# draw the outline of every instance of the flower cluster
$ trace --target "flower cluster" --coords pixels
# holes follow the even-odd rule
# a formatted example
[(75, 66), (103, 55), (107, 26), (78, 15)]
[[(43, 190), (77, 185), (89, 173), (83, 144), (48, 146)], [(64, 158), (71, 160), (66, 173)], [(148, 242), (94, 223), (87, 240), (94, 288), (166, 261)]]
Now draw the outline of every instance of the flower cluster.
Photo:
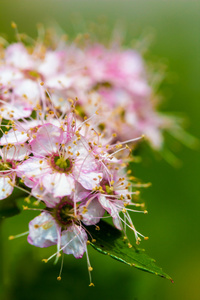
[(98, 223), (101, 219), (111, 217), (115, 227), (123, 232), (126, 238), (126, 228), (130, 228), (134, 232), (137, 245), (140, 241), (140, 236), (145, 237), (137, 231), (129, 215), (129, 211), (138, 211), (130, 207), (137, 207), (140, 212), (146, 213), (143, 205), (133, 200), (138, 193), (137, 188), (143, 184), (133, 183), (133, 178), (128, 168), (130, 149), (128, 143), (138, 143), (144, 134), (154, 149), (160, 149), (163, 143), (162, 130), (170, 126), (173, 122), (168, 118), (160, 114), (156, 110), (152, 100), (152, 90), (148, 83), (143, 60), (139, 54), (132, 50), (124, 50), (117, 46), (108, 48), (102, 45), (89, 43), (83, 48), (79, 47), (74, 43), (68, 44), (61, 42), (54, 47), (48, 47), (39, 41), (32, 48), (20, 42), (0, 48), (0, 120), (1, 124), (0, 147), (0, 201), (12, 195), (16, 187), (25, 193), (25, 199), (29, 204), (33, 198), (43, 205), (40, 214), (29, 223), (28, 242), (37, 247), (57, 246), (57, 251), (47, 261), (54, 256), (59, 257), (61, 251), (66, 254), (72, 254), (77, 258), (81, 258), (86, 251), (89, 272), (92, 270), (87, 252), (88, 236), (88, 226), (95, 226), (99, 229)]
[[(158, 112), (152, 89), (149, 84), (143, 60), (139, 53), (133, 50), (125, 50), (118, 46), (105, 47), (104, 45), (98, 44), (87, 43), (84, 48), (78, 47), (75, 42), (68, 44), (62, 43), (58, 43), (55, 49), (47, 47), (42, 43), (38, 43), (33, 47), (27, 47), (23, 44), (19, 42), (9, 46), (5, 49), (1, 48), (0, 71), (0, 89), (1, 111), (2, 117), (8, 120), (13, 118), (18, 119), (22, 117), (29, 117), (37, 103), (45, 102), (49, 103), (49, 93), (51, 94), (51, 100), (56, 110), (63, 114), (70, 109), (67, 99), (78, 99), (77, 108), (79, 112), (79, 117), (85, 116), (90, 117), (98, 108), (99, 116), (96, 120), (96, 128), (108, 136), (116, 132), (119, 140), (124, 141), (144, 134), (147, 140), (154, 149), (159, 150), (163, 147), (163, 129), (169, 129), (174, 126), (174, 121), (170, 118)], [(48, 92), (44, 92), (39, 83), (43, 82), (45, 88)]]
[[(12, 194), (14, 187), (25, 190), (28, 195), (26, 201), (33, 197), (44, 204), (41, 214), (33, 219), (29, 224), (28, 243), (38, 247), (48, 247), (52, 245), (57, 245), (57, 251), (53, 256), (59, 257), (61, 251), (67, 254), (72, 254), (77, 258), (81, 258), (87, 249), (88, 236), (87, 231), (87, 226), (94, 225), (98, 228), (100, 219), (110, 216), (116, 228), (126, 233), (126, 227), (132, 228), (138, 244), (142, 235), (135, 229), (129, 214), (130, 206), (143, 206), (138, 203), (133, 203), (132, 198), (139, 193), (131, 183), (129, 173), (126, 168), (125, 155), (131, 153), (129, 148), (125, 143), (108, 144), (102, 134), (94, 129), (93, 124), (96, 114), (82, 122), (77, 119), (75, 111), (75, 101), (70, 100), (71, 112), (58, 117), (55, 112), (49, 110), (46, 114), (40, 106), (35, 107), (35, 119), (25, 118), (18, 120), (11, 119), (5, 126), (10, 130), (4, 131), (0, 139), (1, 155), (0, 199), (4, 199)], [(91, 270), (90, 262), (88, 257), (89, 270)], [(144, 213), (147, 211), (139, 210)]]

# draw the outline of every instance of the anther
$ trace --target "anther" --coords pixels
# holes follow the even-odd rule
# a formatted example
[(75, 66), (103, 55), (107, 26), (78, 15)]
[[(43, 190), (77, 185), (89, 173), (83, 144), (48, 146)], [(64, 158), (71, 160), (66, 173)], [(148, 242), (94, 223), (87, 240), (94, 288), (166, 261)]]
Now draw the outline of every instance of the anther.
[(94, 286), (94, 284), (92, 283), (90, 283), (89, 286)]

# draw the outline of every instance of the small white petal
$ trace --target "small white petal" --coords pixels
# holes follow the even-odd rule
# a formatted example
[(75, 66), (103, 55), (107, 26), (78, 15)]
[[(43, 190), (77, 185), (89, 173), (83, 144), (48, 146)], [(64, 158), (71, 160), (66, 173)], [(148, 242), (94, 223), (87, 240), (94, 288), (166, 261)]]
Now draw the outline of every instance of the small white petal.
[(57, 244), (58, 235), (57, 233), (57, 229), (55, 221), (51, 215), (45, 212), (43, 212), (43, 213), (32, 220), (29, 224), (29, 229), (28, 242), (33, 245), (39, 247), (43, 248), (44, 247), (48, 247)]
[(71, 194), (74, 187), (75, 182), (73, 178), (69, 175), (62, 173), (57, 172), (53, 174), (48, 174), (43, 177), (42, 180), (44, 186), (48, 191), (54, 195), (54, 197), (62, 197)]
[(22, 131), (17, 131), (19, 130), (14, 131), (12, 128), (11, 130), (9, 130), (7, 134), (4, 134), (0, 140), (0, 145), (15, 144), (22, 144), (28, 140), (28, 136), (27, 133), (26, 133)]
[(11, 160), (20, 161), (24, 159), (30, 152), (30, 149), (28, 145), (27, 144), (23, 144), (21, 145), (17, 145), (9, 147), (6, 146), (2, 148), (2, 153), (4, 158), (7, 159)]
[(7, 176), (5, 177), (0, 177), (0, 200), (7, 198), (8, 196), (12, 194), (14, 187), (8, 182), (12, 181), (12, 182), (15, 180), (15, 175), (12, 175), (12, 180), (11, 179), (11, 178)]
[(80, 212), (82, 216), (82, 222), (86, 225), (94, 225), (98, 223), (103, 216), (105, 211), (104, 209), (96, 198), (90, 202), (90, 203), (87, 207), (86, 206), (87, 210), (85, 213), (84, 210), (85, 205), (82, 205), (80, 208)]
[(16, 170), (19, 177), (22, 177), (22, 175), (25, 175), (26, 177), (34, 182), (38, 181), (44, 174), (51, 172), (51, 169), (46, 160), (43, 160), (39, 158), (35, 157), (32, 157), (17, 166)]
[(84, 229), (79, 226), (74, 224), (74, 225), (71, 226), (66, 230), (62, 232), (61, 241), (61, 245), (63, 248), (66, 244), (66, 246), (63, 250), (64, 253), (69, 254), (73, 254), (75, 258), (82, 258), (83, 255), (86, 250), (87, 244), (87, 235)]
[(58, 151), (58, 143), (60, 146), (60, 143), (62, 139), (62, 132), (60, 128), (51, 124), (46, 124), (39, 128), (39, 129), (36, 135), (36, 137), (30, 144), (32, 148), (34, 155), (39, 156), (48, 155), (52, 153), (54, 153)]

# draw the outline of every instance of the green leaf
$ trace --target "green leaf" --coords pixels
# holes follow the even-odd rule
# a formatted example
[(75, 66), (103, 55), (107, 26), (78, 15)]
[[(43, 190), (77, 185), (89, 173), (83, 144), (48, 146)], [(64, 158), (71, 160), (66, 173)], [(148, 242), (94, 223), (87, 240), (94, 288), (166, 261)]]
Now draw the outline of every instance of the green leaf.
[(20, 213), (20, 210), (17, 205), (15, 200), (14, 200), (5, 199), (0, 201), (0, 218), (4, 218), (11, 217), (15, 215)]
[[(99, 228), (95, 226), (91, 226), (87, 227), (88, 230), (91, 235), (90, 240), (90, 245), (96, 250), (103, 254), (108, 255), (113, 258), (119, 261), (142, 270), (155, 274), (168, 279), (172, 281), (171, 277), (161, 270), (163, 269), (155, 265), (155, 260), (151, 258), (145, 254), (143, 249), (136, 248), (135, 246), (130, 247), (121, 232), (109, 224), (103, 221), (98, 224)], [(93, 240), (97, 240), (94, 243)], [(100, 229), (101, 230), (95, 230)]]
[(3, 200), (0, 200), (0, 218), (5, 218), (15, 216), (15, 215), (20, 213), (20, 210), (17, 204), (18, 200), (23, 198), (22, 197), (22, 196), (26, 197), (26, 193), (20, 190), (15, 188), (13, 192), (10, 196)]

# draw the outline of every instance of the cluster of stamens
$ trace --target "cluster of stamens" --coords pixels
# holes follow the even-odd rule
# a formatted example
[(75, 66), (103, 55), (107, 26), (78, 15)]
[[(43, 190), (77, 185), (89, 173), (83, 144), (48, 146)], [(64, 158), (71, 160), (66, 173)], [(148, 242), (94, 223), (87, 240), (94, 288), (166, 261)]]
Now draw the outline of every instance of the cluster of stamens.
[(50, 157), (50, 164), (52, 168), (59, 172), (63, 172), (66, 173), (70, 172), (73, 166), (72, 160), (71, 160), (68, 158), (63, 157), (62, 155), (60, 156), (56, 154)]

